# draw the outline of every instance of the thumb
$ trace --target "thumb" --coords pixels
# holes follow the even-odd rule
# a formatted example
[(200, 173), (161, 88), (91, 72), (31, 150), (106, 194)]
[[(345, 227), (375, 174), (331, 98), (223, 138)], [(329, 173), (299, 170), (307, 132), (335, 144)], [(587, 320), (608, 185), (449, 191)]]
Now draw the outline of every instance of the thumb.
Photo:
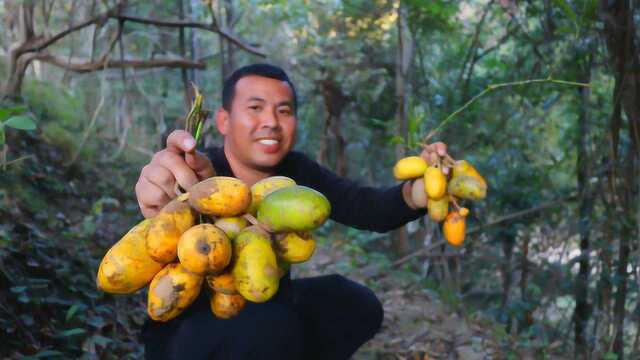
[(202, 153), (195, 151), (185, 153), (185, 161), (190, 168), (194, 171), (200, 180), (206, 179), (216, 175), (215, 170), (211, 162), (207, 156)]

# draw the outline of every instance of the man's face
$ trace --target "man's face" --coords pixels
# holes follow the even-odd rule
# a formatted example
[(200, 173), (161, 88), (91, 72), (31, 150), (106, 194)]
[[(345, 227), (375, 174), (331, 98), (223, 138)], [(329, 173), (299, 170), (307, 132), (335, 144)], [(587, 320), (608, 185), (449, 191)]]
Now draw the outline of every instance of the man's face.
[(234, 160), (240, 162), (243, 166), (264, 171), (277, 165), (291, 149), (295, 141), (295, 137), (297, 121), (294, 113), (293, 96), (292, 90), (287, 83), (279, 80), (252, 75), (241, 78), (236, 84), (234, 96), (230, 111), (221, 110), (218, 115), (218, 129), (225, 137), (225, 146)]

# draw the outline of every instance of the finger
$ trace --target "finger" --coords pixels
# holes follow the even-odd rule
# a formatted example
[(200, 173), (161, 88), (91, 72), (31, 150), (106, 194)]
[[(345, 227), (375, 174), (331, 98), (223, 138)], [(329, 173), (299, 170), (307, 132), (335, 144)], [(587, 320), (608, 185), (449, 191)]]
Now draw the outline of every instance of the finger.
[(169, 198), (173, 199), (176, 195), (174, 189), (175, 182), (175, 178), (169, 169), (157, 164), (149, 164), (142, 169), (141, 176), (147, 179), (150, 183), (159, 187), (166, 193)]
[(159, 187), (151, 183), (145, 178), (141, 176), (135, 187), (136, 197), (137, 197), (139, 206), (143, 214), (146, 218), (155, 216), (164, 205), (170, 201), (170, 200), (166, 193)]
[(433, 152), (429, 153), (429, 163), (430, 165), (434, 165), (438, 163), (438, 158), (439, 158), (437, 153)]
[(215, 170), (211, 162), (207, 156), (197, 151), (193, 153), (187, 153), (185, 156), (185, 161), (190, 168), (195, 172), (199, 180), (203, 180), (215, 176)]
[(162, 166), (169, 170), (182, 188), (188, 190), (190, 187), (199, 182), (197, 175), (186, 163), (183, 157), (167, 150), (164, 150), (155, 154), (152, 163)]
[(195, 151), (196, 142), (192, 135), (188, 132), (184, 130), (175, 130), (167, 137), (167, 143), (166, 150), (176, 154), (181, 154)]
[(437, 142), (433, 144), (436, 153), (440, 156), (445, 156), (447, 153), (447, 146), (445, 143), (441, 142)]
[(442, 169), (442, 171), (444, 175), (448, 175), (450, 170), (450, 168), (445, 166), (443, 166)]

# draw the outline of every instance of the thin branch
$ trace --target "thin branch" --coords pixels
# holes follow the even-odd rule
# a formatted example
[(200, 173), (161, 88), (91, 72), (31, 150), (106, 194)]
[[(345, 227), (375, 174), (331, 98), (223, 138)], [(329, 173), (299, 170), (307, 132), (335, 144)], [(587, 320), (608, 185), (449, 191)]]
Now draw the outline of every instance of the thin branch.
[(266, 53), (251, 45), (246, 43), (240, 39), (234, 34), (225, 29), (218, 27), (215, 21), (209, 24), (205, 23), (188, 21), (164, 20), (145, 18), (127, 15), (116, 15), (115, 18), (122, 20), (162, 27), (179, 28), (196, 28), (220, 34), (222, 36), (246, 51), (261, 57), (266, 57)]
[(560, 80), (556, 80), (550, 76), (545, 79), (535, 79), (520, 81), (487, 85), (486, 89), (479, 93), (458, 109), (445, 118), (437, 127), (429, 132), (424, 141), (423, 147), (428, 141), (428, 140), (441, 130), (445, 126), (456, 116), (484, 95), (494, 90), (504, 87), (537, 83), (553, 83), (565, 85), (575, 86), (590, 87), (590, 84)]
[(165, 59), (112, 61), (108, 62), (104, 61), (76, 63), (69, 63), (51, 54), (38, 54), (35, 59), (58, 66), (65, 69), (79, 73), (84, 73), (109, 69), (131, 68), (144, 69), (161, 67), (174, 68), (187, 68), (206, 69), (206, 64), (202, 62), (196, 62), (184, 59)]
[(97, 23), (102, 23), (106, 21), (111, 17), (115, 17), (120, 10), (122, 3), (123, 2), (119, 2), (116, 6), (102, 13), (79, 24), (68, 28), (62, 31), (51, 37), (47, 38), (35, 45), (21, 50), (21, 54), (32, 52), (39, 52), (43, 50), (56, 42), (61, 39), (73, 32), (78, 31), (84, 28)]

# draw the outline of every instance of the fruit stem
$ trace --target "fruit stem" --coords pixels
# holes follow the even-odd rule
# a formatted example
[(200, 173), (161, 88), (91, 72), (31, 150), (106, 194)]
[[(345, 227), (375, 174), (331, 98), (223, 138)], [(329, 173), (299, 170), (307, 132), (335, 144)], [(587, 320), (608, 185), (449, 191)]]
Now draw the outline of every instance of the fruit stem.
[(253, 225), (257, 226), (263, 230), (271, 234), (273, 233), (272, 229), (268, 226), (259, 222), (252, 214), (247, 213), (242, 216)]

